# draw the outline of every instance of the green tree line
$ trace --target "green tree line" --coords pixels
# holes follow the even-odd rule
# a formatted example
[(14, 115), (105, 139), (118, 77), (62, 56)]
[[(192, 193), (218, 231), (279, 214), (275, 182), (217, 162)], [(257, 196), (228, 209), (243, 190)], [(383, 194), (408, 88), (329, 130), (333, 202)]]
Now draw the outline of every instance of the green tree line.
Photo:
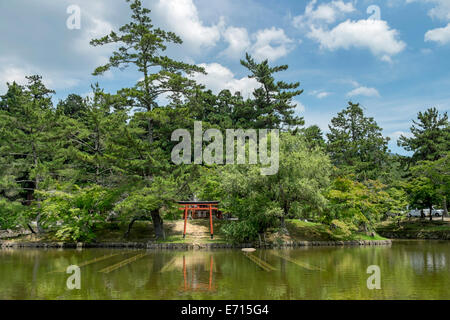
[[(45, 86), (40, 75), (26, 77), (27, 84), (8, 83), (6, 93), (0, 97), (0, 229), (25, 228), (39, 234), (55, 229), (58, 239), (70, 241), (95, 241), (95, 226), (117, 220), (129, 224), (128, 232), (136, 220), (152, 220), (156, 238), (164, 238), (164, 220), (180, 217), (174, 202), (178, 200), (220, 200), (222, 211), (239, 217), (239, 221), (227, 224), (223, 229), (229, 238), (235, 240), (253, 240), (270, 228), (283, 228), (286, 218), (303, 218), (352, 229), (370, 232), (376, 223), (391, 213), (398, 214), (410, 207), (424, 208), (441, 207), (446, 211), (449, 192), (449, 154), (450, 132), (447, 113), (439, 113), (435, 107), (418, 113), (408, 135), (400, 138), (397, 144), (410, 152), (411, 156), (393, 155), (388, 149), (389, 138), (384, 137), (375, 119), (366, 116), (361, 105), (351, 102), (331, 120), (328, 132), (325, 136), (318, 126), (305, 127), (303, 118), (296, 114), (294, 98), (302, 94), (300, 83), (289, 83), (279, 80), (278, 74), (288, 69), (287, 65), (271, 66), (268, 61), (257, 62), (248, 53), (240, 64), (258, 84), (251, 97), (244, 99), (241, 94), (224, 90), (216, 94), (194, 81), (192, 75), (205, 72), (203, 68), (168, 57), (165, 53), (168, 45), (180, 46), (183, 42), (176, 34), (157, 28), (152, 24), (150, 11), (138, 0), (129, 0), (131, 15), (129, 23), (101, 38), (91, 40), (92, 46), (115, 45), (108, 62), (92, 71), (95, 76), (113, 69), (132, 68), (140, 73), (140, 80), (114, 93), (105, 92), (98, 84), (92, 85), (92, 94), (85, 98), (73, 93), (55, 105), (51, 97), (56, 93)], [(204, 128), (227, 129), (280, 129), (280, 166), (277, 175), (261, 176), (259, 165), (174, 165), (170, 156), (175, 143), (171, 141), (171, 132), (182, 127), (193, 130), (195, 121), (202, 121)]]

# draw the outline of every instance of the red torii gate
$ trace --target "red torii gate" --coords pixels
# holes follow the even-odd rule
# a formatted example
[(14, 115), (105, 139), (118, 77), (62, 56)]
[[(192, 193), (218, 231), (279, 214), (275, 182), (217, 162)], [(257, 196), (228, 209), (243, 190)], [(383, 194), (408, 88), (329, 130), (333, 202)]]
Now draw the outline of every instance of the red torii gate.
[(216, 211), (217, 214), (219, 214), (217, 206), (219, 203), (219, 201), (178, 201), (177, 203), (181, 205), (179, 209), (184, 211), (184, 229), (183, 238), (187, 237), (186, 236), (186, 229), (188, 213), (190, 210), (194, 219), (197, 211), (209, 211), (210, 228), (211, 238), (212, 240), (214, 235), (213, 228), (213, 211)]

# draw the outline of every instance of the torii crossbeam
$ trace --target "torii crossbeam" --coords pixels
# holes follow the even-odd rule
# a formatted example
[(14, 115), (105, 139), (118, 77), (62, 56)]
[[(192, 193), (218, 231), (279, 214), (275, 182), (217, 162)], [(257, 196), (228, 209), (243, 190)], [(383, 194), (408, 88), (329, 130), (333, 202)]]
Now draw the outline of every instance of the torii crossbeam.
[(219, 201), (179, 201), (177, 202), (181, 207), (178, 209), (184, 211), (184, 227), (183, 238), (187, 237), (186, 236), (186, 232), (187, 220), (189, 211), (191, 211), (192, 217), (195, 218), (197, 212), (204, 211), (209, 212), (210, 228), (211, 238), (212, 240), (214, 236), (213, 227), (213, 211), (218, 212), (218, 207)]

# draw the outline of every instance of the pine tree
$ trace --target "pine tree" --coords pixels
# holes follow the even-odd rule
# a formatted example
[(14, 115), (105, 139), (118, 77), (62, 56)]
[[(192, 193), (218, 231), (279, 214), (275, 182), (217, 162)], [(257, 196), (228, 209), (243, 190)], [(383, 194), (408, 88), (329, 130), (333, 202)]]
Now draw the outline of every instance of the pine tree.
[(149, 15), (151, 11), (143, 7), (140, 0), (125, 0), (131, 2), (130, 7), (132, 11), (132, 21), (120, 28), (118, 33), (112, 31), (109, 35), (91, 41), (91, 45), (100, 46), (110, 44), (120, 44), (119, 50), (113, 52), (108, 63), (95, 69), (93, 75), (99, 75), (113, 68), (125, 68), (133, 64), (144, 78), (132, 88), (122, 90), (122, 94), (128, 96), (133, 107), (146, 112), (147, 134), (149, 144), (153, 144), (154, 138), (153, 134), (154, 126), (153, 122), (155, 117), (154, 109), (159, 107), (156, 99), (163, 94), (188, 94), (191, 89), (195, 87), (195, 82), (184, 75), (191, 75), (195, 72), (204, 72), (203, 68), (177, 61), (163, 55), (169, 43), (182, 44), (182, 40), (174, 33), (155, 28)]
[(410, 129), (413, 137), (407, 137), (402, 135), (398, 141), (398, 145), (405, 148), (408, 151), (415, 152), (411, 158), (412, 163), (427, 160), (434, 161), (445, 156), (447, 151), (450, 150), (450, 127), (447, 113), (445, 111), (441, 116), (436, 108), (430, 108), (423, 112), (418, 112), (417, 120), (413, 120), (413, 124)]
[[(168, 118), (175, 113), (172, 108), (160, 108), (156, 99), (162, 95), (168, 95), (176, 103), (181, 101), (183, 96), (188, 96), (198, 88), (195, 82), (188, 77), (197, 72), (204, 73), (204, 69), (197, 66), (173, 60), (163, 54), (169, 44), (182, 44), (182, 40), (175, 34), (154, 27), (149, 15), (151, 11), (143, 6), (140, 0), (128, 0), (132, 13), (131, 22), (121, 27), (118, 32), (112, 31), (109, 35), (91, 41), (91, 45), (96, 46), (111, 44), (116, 44), (120, 46), (111, 56), (108, 63), (95, 69), (93, 75), (99, 75), (114, 68), (122, 69), (132, 65), (142, 74), (142, 79), (131, 88), (122, 89), (118, 94), (128, 99), (128, 103), (134, 110), (134, 115), (121, 140), (131, 151), (121, 150), (122, 154), (131, 152), (130, 157), (125, 159), (133, 159), (128, 162), (122, 161), (123, 169), (127, 172), (139, 172), (140, 176), (150, 188), (155, 179), (155, 175), (161, 175), (165, 172), (171, 172), (170, 163), (164, 148), (168, 146), (166, 137), (159, 139), (158, 134), (165, 131)], [(163, 222), (159, 212), (159, 208), (155, 208), (151, 213), (157, 237), (164, 236)]]
[(67, 98), (66, 99), (59, 102), (57, 106), (57, 112), (58, 114), (62, 114), (68, 117), (77, 118), (81, 117), (85, 109), (85, 103), (84, 98), (76, 94), (69, 94)]
[[(54, 120), (55, 116), (51, 98), (54, 91), (46, 88), (39, 75), (26, 77), (29, 83), (23, 87), (14, 83), (8, 85), (8, 92), (0, 99), (0, 157), (5, 170), (0, 171), (0, 176), (3, 192), (10, 192), (20, 195), (24, 203), (31, 204), (35, 201), (39, 206), (39, 198), (36, 199), (36, 191), (44, 189), (47, 182), (51, 179), (49, 167), (55, 151), (53, 141), (54, 137), (52, 129), (55, 124)], [(38, 211), (38, 231), (42, 231), (39, 225), (40, 215)]]
[(302, 94), (304, 90), (299, 90), (300, 83), (287, 83), (283, 81), (275, 81), (274, 74), (288, 69), (287, 65), (269, 67), (268, 59), (258, 64), (247, 52), (245, 60), (241, 60), (241, 64), (250, 71), (249, 78), (255, 79), (261, 87), (253, 91), (254, 99), (252, 99), (253, 117), (255, 120), (254, 128), (271, 129), (292, 129), (305, 124), (303, 118), (295, 115), (296, 104), (293, 102), (293, 98)]
[(363, 110), (360, 105), (349, 102), (348, 107), (331, 120), (330, 131), (327, 135), (328, 139), (327, 149), (335, 165), (345, 173), (354, 172), (359, 180), (376, 179), (386, 164), (389, 138), (384, 138), (382, 134), (382, 130), (373, 118), (369, 117), (365, 117)]
[[(92, 86), (93, 96), (80, 100), (71, 94), (64, 104), (60, 103), (58, 107), (63, 107), (64, 114), (59, 116), (58, 121), (59, 147), (58, 158), (62, 164), (59, 174), (77, 184), (93, 183), (104, 186), (112, 186), (117, 183), (116, 178), (119, 172), (117, 168), (118, 159), (112, 155), (117, 147), (116, 138), (116, 132), (123, 132), (124, 128), (129, 117), (122, 108), (115, 108), (118, 96), (107, 94), (97, 85)], [(69, 103), (73, 101), (77, 102), (73, 106)]]
[(322, 130), (316, 125), (313, 125), (301, 130), (310, 148), (311, 149), (317, 147), (321, 148), (325, 148), (326, 144), (324, 139)]

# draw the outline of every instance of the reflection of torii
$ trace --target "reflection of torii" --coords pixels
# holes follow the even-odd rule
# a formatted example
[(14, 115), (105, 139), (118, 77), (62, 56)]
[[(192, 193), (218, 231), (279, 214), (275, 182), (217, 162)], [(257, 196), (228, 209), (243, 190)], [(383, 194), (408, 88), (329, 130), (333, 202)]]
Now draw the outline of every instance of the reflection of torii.
[(187, 270), (186, 258), (183, 254), (183, 269), (184, 287), (184, 291), (201, 291), (205, 290), (209, 291), (213, 291), (213, 279), (213, 258), (211, 254), (210, 258), (209, 277), (209, 281), (208, 285), (200, 283), (197, 283), (194, 278), (195, 272), (192, 272), (192, 278), (191, 276), (190, 287), (188, 283)]

